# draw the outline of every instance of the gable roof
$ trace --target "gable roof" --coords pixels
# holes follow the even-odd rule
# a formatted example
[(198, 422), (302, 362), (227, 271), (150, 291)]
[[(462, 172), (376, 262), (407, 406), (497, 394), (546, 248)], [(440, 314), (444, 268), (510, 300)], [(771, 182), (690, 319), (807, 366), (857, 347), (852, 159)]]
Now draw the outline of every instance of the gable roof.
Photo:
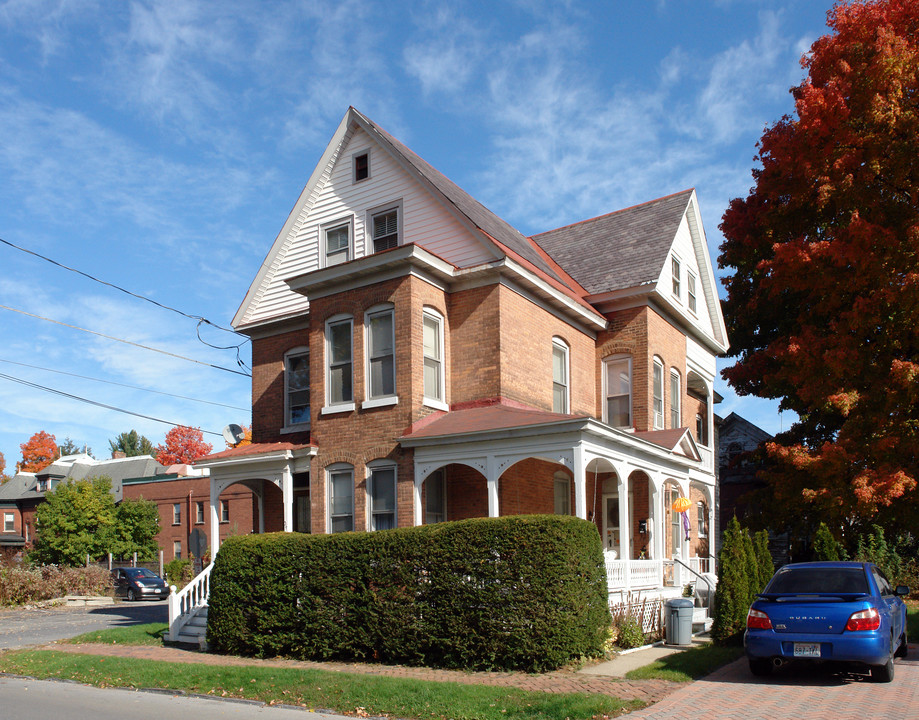
[[(598, 217), (536, 235), (532, 239), (561, 264), (590, 295), (597, 295), (623, 289), (656, 284), (694, 191), (690, 189), (675, 194)], [(604, 258), (604, 262), (597, 262), (597, 256)]]

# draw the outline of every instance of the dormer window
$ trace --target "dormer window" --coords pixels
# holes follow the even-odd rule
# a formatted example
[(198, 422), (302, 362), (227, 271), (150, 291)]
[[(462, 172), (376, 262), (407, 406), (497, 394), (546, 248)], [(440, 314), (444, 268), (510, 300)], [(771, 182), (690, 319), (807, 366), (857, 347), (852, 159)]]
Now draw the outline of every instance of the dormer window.
[(355, 183), (367, 179), (370, 174), (369, 152), (364, 152), (353, 156), (353, 179)]
[(399, 217), (398, 208), (394, 207), (371, 215), (371, 226), (373, 245), (373, 252), (377, 253), (397, 247), (399, 243)]

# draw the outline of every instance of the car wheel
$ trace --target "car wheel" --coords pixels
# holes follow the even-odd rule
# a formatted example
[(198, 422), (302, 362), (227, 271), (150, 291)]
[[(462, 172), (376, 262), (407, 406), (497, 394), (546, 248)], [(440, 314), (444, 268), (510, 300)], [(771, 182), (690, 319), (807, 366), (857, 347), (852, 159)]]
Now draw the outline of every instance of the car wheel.
[(890, 657), (885, 665), (876, 666), (872, 666), (870, 671), (872, 680), (876, 682), (881, 682), (885, 683), (893, 681), (894, 675), (894, 666), (893, 657)]
[(908, 653), (908, 648), (907, 633), (905, 629), (900, 639), (900, 644), (895, 653), (894, 657), (906, 657)]
[(127, 590), (126, 599), (129, 601), (135, 601), (137, 598), (135, 591), (133, 589), (129, 589)]
[(756, 658), (750, 657), (748, 659), (751, 673), (756, 676), (767, 676), (771, 674), (773, 667), (771, 661), (767, 658)]

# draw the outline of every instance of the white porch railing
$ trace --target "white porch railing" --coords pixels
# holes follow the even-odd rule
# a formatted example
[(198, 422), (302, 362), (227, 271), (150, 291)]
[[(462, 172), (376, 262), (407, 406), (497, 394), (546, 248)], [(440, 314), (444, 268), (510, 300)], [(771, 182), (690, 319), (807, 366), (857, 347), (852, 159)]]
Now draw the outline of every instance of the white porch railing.
[(661, 587), (663, 576), (663, 564), (661, 560), (622, 560), (606, 559), (605, 563), (607, 576), (608, 590), (612, 592), (639, 590)]
[(689, 557), (689, 566), (696, 572), (701, 574), (714, 572), (713, 557)]
[(196, 577), (177, 593), (175, 585), (171, 586), (171, 592), (168, 599), (169, 621), (169, 629), (166, 636), (167, 642), (177, 642), (182, 629), (193, 616), (197, 609), (207, 604), (210, 586), (210, 577), (213, 566), (212, 562)]

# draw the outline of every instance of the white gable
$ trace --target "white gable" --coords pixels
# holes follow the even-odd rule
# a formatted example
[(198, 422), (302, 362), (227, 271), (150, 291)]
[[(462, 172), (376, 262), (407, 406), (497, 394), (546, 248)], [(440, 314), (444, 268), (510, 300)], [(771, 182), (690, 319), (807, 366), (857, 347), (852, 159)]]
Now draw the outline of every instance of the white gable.
[[(393, 205), (400, 205), (400, 244), (415, 243), (457, 267), (476, 265), (494, 259), (494, 252), (475, 235), (400, 162), (354, 122), (348, 123), (350, 112), (337, 132), (266, 259), (234, 321), (236, 327), (249, 326), (306, 313), (309, 301), (302, 295), (289, 290), (285, 279), (320, 269), (320, 238), (324, 227), (342, 222), (350, 223), (352, 230), (351, 260), (367, 255), (369, 211)], [(370, 177), (356, 183), (353, 176), (353, 155), (370, 152)]]
[[(656, 285), (656, 292), (688, 323), (725, 350), (727, 349), (726, 330), (716, 289), (714, 275), (696, 203), (694, 192), (682, 219)], [(679, 296), (673, 292), (673, 258), (679, 262)], [(695, 309), (691, 309), (690, 291), (694, 287)]]

